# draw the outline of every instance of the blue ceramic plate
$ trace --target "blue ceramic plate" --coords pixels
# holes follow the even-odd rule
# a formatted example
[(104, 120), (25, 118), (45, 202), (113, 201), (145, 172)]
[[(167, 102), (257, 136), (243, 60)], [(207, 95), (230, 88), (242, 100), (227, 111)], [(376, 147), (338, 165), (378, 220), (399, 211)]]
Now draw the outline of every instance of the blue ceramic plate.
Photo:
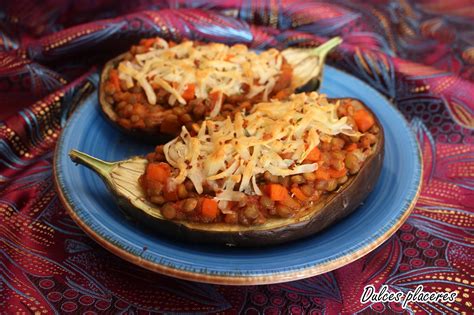
[(330, 271), (354, 261), (379, 246), (395, 232), (408, 217), (418, 195), (421, 184), (421, 160), (417, 142), (407, 123), (398, 110), (376, 91), (359, 80), (334, 68), (326, 67), (322, 91), (332, 97), (351, 97), (360, 99), (372, 109), (381, 121), (385, 132), (385, 158), (380, 178), (374, 190), (362, 206), (351, 215), (320, 233), (304, 240), (262, 249), (245, 249), (192, 245), (161, 238), (158, 234), (140, 228), (133, 222), (127, 220), (98, 176), (88, 169), (74, 165), (67, 153), (72, 149), (77, 149), (102, 159), (112, 161), (125, 159), (133, 155), (139, 155), (154, 150), (152, 146), (135, 143), (109, 124), (100, 112), (96, 93), (90, 96), (71, 117), (60, 138), (55, 157), (55, 177), (60, 197), (74, 220), (94, 239), (113, 253), (140, 266), (175, 277), (211, 283), (232, 284), (255, 284), (274, 283), (299, 279)]

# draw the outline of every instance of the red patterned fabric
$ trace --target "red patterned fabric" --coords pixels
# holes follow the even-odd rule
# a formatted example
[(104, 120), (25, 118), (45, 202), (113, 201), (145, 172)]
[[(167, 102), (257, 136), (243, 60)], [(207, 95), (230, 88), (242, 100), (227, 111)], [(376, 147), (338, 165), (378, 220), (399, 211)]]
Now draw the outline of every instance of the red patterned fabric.
[[(372, 284), (378, 289), (384, 283), (393, 291), (405, 291), (423, 283), (426, 291), (458, 291), (456, 302), (438, 304), (410, 303), (408, 310), (421, 313), (472, 313), (474, 297), (474, 145), (473, 129), (474, 95), (474, 40), (473, 33), (474, 5), (471, 0), (423, 0), (419, 1), (393, 0), (311, 2), (299, 0), (283, 1), (178, 1), (115, 1), (1, 0), (0, 5), (0, 244), (0, 313), (80, 313), (215, 312), (256, 314), (299, 313), (309, 314), (364, 313), (372, 311), (390, 313), (403, 311), (397, 303), (359, 303), (364, 285)], [(52, 184), (52, 151), (68, 116), (83, 96), (90, 92), (84, 84), (104, 61), (121, 52), (140, 38), (153, 35), (178, 40), (184, 37), (225, 42), (243, 42), (255, 48), (315, 45), (333, 35), (343, 36), (344, 43), (328, 62), (362, 79), (391, 99), (406, 116), (418, 136), (424, 158), (424, 180), (421, 196), (411, 217), (393, 237), (371, 254), (333, 272), (299, 281), (273, 285), (237, 287), (202, 284), (173, 279), (144, 270), (115, 257), (87, 237), (65, 213)]]

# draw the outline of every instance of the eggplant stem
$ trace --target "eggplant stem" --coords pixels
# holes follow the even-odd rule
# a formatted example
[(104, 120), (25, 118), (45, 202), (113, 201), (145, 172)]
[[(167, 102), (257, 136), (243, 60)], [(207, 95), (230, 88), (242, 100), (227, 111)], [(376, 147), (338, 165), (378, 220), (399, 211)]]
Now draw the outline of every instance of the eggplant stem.
[(97, 173), (101, 176), (106, 177), (110, 176), (110, 172), (116, 163), (107, 162), (89, 155), (83, 152), (74, 149), (69, 152), (69, 156), (73, 162), (83, 165)]
[(311, 51), (311, 55), (316, 55), (319, 57), (321, 61), (324, 61), (328, 53), (331, 51), (343, 42), (342, 38), (338, 36), (329, 40)]

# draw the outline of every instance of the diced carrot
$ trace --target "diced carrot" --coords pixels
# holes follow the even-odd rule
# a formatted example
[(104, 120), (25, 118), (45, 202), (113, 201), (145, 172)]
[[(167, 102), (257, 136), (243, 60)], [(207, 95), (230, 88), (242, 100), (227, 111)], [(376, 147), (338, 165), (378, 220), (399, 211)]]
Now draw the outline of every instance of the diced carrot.
[(298, 200), (302, 201), (306, 201), (308, 198), (301, 190), (301, 189), (297, 187), (293, 187), (292, 186), (291, 191)]
[(145, 175), (147, 180), (153, 181), (157, 181), (162, 183), (166, 183), (166, 182), (170, 176), (171, 171), (169, 165), (165, 163), (148, 163)]
[(291, 93), (291, 90), (289, 89), (283, 89), (279, 91), (278, 91), (274, 97), (275, 99), (280, 100), (286, 99)]
[(154, 38), (147, 38), (149, 39), (144, 39), (140, 41), (140, 45), (145, 46), (143, 47), (150, 48), (156, 41), (156, 39)]
[(331, 178), (329, 171), (325, 169), (321, 168), (320, 168), (315, 171), (315, 173), (316, 179), (321, 180), (327, 180)]
[(356, 143), (351, 143), (351, 144), (347, 146), (346, 150), (349, 152), (355, 151), (357, 148), (358, 147)]
[[(213, 110), (217, 103), (222, 92), (220, 91), (214, 91), (209, 94), (210, 108), (211, 112)], [(224, 100), (224, 95), (222, 95), (222, 103), (220, 104), (223, 104)]]
[(170, 185), (166, 185), (163, 190), (163, 197), (168, 201), (175, 201), (179, 199), (178, 196), (178, 191), (176, 188), (172, 189), (168, 186)]
[(229, 54), (223, 59), (226, 61), (228, 61), (234, 57), (236, 55), (230, 54)]
[(118, 75), (118, 71), (115, 69), (111, 69), (109, 73), (109, 77), (111, 82), (115, 88), (117, 90), (115, 91), (120, 91), (120, 83)]
[(321, 154), (320, 150), (316, 147), (314, 147), (310, 152), (306, 158), (306, 160), (314, 162), (320, 160), (321, 156)]
[(221, 92), (219, 91), (213, 91), (215, 92), (211, 92), (209, 95), (210, 100), (212, 105), (214, 105), (218, 100), (220, 96)]
[(329, 173), (332, 178), (339, 178), (345, 176), (347, 173), (347, 169), (345, 167), (340, 170), (336, 170), (331, 168), (331, 169), (328, 170)]
[(204, 217), (206, 217), (212, 219), (216, 218), (218, 214), (218, 207), (217, 203), (214, 199), (204, 198), (202, 199), (201, 212)]
[(292, 66), (288, 63), (284, 62), (281, 67), (280, 69), (280, 73), (277, 80), (274, 85), (273, 90), (275, 92), (283, 90), (288, 90), (289, 92), (288, 96), (289, 95), (293, 93), (293, 89), (289, 88), (291, 86), (293, 74)]
[(186, 101), (190, 101), (190, 100), (194, 99), (195, 95), (195, 85), (193, 84), (188, 84), (182, 95), (182, 96)]
[(289, 197), (289, 194), (287, 189), (283, 186), (279, 184), (272, 184), (274, 183), (266, 185), (266, 189), (267, 193), (270, 198), (274, 201), (280, 201), (284, 200)]
[(362, 110), (358, 110), (355, 112), (353, 117), (360, 132), (365, 132), (368, 130), (373, 126), (375, 122), (374, 118), (367, 110), (361, 109)]

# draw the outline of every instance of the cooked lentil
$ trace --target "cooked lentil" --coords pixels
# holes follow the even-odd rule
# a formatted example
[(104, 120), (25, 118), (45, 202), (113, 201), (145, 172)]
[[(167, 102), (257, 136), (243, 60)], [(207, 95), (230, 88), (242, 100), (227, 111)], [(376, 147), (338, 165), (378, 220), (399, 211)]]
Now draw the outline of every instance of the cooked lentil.
[[(267, 171), (257, 178), (257, 185), (264, 193), (266, 187), (271, 184), (280, 185), (290, 192), (286, 199), (279, 201), (272, 200), (267, 192), (260, 196), (243, 196), (239, 202), (229, 202), (226, 213), (219, 212), (212, 220), (203, 216), (200, 209), (203, 198), (213, 198), (214, 193), (210, 187), (204, 187), (204, 194), (198, 195), (192, 183), (187, 179), (184, 183), (177, 186), (175, 195), (164, 190), (162, 185), (148, 181), (143, 175), (140, 182), (146, 193), (147, 197), (151, 202), (162, 206), (161, 211), (165, 218), (178, 218), (200, 222), (223, 222), (229, 224), (256, 225), (265, 223), (269, 218), (288, 218), (296, 215), (300, 208), (304, 208), (317, 201), (324, 195), (332, 192), (345, 183), (353, 176), (358, 173), (366, 158), (371, 154), (370, 147), (376, 144), (377, 139), (376, 135), (381, 129), (372, 127), (361, 137), (355, 141), (354, 137), (349, 137), (342, 134), (330, 137), (321, 142), (318, 148), (320, 152), (317, 171), (284, 177), (273, 175)], [(163, 145), (158, 145), (154, 152), (147, 156), (149, 163), (167, 163), (163, 152)], [(354, 111), (349, 101), (340, 105), (337, 112), (339, 117), (345, 116), (350, 118)], [(176, 176), (178, 171), (174, 168), (171, 175)]]

